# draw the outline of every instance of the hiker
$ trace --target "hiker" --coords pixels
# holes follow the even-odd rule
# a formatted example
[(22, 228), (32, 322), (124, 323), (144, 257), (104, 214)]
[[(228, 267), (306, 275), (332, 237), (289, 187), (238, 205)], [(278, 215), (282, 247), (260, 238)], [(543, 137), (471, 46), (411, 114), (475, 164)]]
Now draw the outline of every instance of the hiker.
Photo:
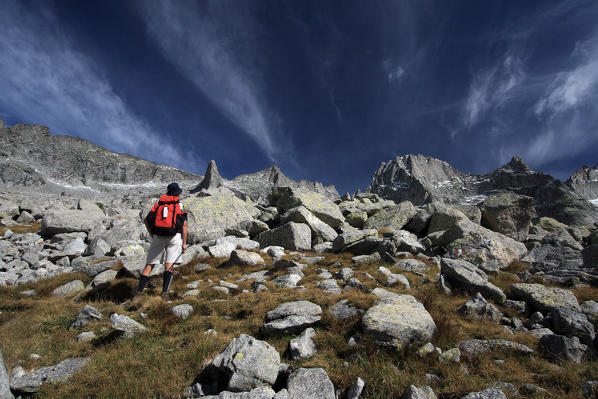
[(152, 268), (164, 259), (165, 265), (163, 280), (162, 299), (169, 300), (169, 289), (172, 281), (174, 264), (181, 264), (182, 253), (186, 252), (187, 242), (187, 214), (183, 209), (183, 205), (178, 201), (182, 190), (177, 183), (172, 183), (167, 186), (167, 191), (152, 208), (144, 220), (146, 228), (153, 238), (148, 252), (146, 265), (140, 277), (136, 296), (142, 293), (149, 280)]

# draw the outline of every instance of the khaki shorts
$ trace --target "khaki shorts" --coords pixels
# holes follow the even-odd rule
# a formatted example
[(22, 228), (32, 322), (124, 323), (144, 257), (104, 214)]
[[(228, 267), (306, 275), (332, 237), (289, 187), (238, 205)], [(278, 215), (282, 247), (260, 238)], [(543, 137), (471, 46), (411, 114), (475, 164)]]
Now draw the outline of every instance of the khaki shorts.
[(182, 253), (182, 238), (180, 233), (178, 233), (174, 236), (163, 236), (153, 235), (151, 245), (148, 251), (146, 264), (150, 264), (154, 265), (162, 263), (163, 258), (166, 263), (181, 263)]

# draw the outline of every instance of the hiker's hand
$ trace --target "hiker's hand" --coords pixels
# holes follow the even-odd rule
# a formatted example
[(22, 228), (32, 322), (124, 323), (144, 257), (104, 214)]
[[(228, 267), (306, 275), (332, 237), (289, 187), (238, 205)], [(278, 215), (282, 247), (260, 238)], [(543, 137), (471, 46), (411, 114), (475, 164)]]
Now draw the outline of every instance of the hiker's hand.
[(187, 248), (187, 244), (185, 243), (183, 243), (182, 246), (182, 250), (183, 254), (185, 252)]

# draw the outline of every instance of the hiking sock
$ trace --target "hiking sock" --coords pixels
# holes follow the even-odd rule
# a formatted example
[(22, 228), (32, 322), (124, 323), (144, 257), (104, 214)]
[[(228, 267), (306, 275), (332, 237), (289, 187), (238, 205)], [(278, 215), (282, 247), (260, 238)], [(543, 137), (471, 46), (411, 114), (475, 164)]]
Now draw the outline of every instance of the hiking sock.
[(163, 293), (167, 293), (168, 292), (172, 281), (173, 275), (173, 273), (169, 271), (165, 271), (163, 277)]
[(139, 279), (139, 285), (138, 283), (137, 293), (141, 293), (149, 281), (150, 280), (150, 276), (141, 275)]

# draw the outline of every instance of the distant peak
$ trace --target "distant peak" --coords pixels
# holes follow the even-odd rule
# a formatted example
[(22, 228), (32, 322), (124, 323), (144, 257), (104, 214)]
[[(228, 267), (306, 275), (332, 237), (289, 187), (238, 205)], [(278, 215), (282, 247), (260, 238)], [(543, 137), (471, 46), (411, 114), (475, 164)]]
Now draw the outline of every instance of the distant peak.
[(526, 172), (531, 171), (527, 164), (518, 156), (515, 156), (503, 167), (512, 169), (516, 171), (521, 171)]
[(203, 189), (214, 189), (220, 187), (222, 184), (222, 178), (220, 175), (215, 161), (211, 160), (208, 165), (203, 181), (194, 189), (193, 188), (192, 192), (197, 192)]

